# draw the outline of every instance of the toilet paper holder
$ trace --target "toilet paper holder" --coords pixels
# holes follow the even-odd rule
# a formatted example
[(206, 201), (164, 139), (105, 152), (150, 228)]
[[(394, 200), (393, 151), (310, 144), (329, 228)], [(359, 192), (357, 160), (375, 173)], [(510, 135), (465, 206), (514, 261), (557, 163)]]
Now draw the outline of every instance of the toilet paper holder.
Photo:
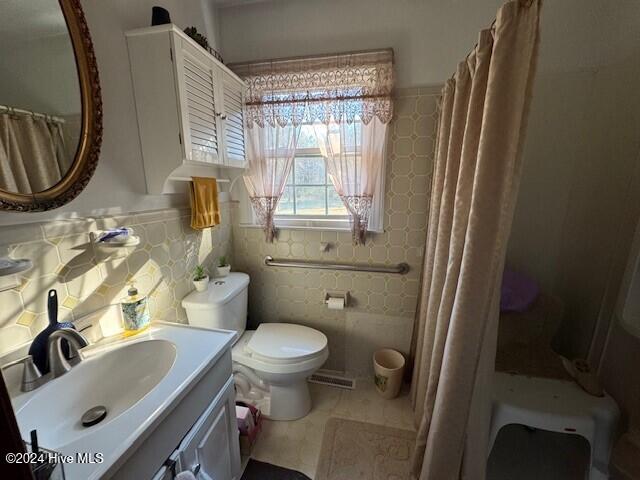
[(345, 309), (348, 305), (350, 296), (349, 291), (341, 292), (333, 292), (327, 291), (326, 293), (325, 291), (324, 303), (327, 304), (329, 303), (329, 299), (334, 298), (343, 299), (344, 301), (344, 307)]

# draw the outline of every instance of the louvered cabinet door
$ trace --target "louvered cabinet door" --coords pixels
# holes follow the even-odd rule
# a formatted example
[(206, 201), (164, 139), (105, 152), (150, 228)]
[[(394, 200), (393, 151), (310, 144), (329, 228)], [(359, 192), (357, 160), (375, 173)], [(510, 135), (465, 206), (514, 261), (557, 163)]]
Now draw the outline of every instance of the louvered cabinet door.
[(222, 164), (221, 145), (221, 108), (218, 99), (220, 76), (220, 71), (211, 61), (206, 54), (183, 40), (179, 38), (175, 56), (178, 86), (182, 107), (181, 115), (184, 146), (187, 160), (195, 162), (214, 164)]
[(225, 165), (232, 167), (244, 168), (246, 165), (246, 150), (245, 145), (244, 114), (243, 107), (245, 99), (245, 84), (239, 81), (227, 73), (222, 70), (224, 106), (222, 118), (223, 120), (223, 133), (224, 143)]

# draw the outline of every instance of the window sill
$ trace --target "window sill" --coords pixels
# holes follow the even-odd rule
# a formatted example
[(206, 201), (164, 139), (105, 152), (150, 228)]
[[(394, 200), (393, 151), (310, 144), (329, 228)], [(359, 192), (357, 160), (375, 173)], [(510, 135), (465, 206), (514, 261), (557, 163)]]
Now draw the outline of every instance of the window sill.
[[(276, 224), (276, 229), (287, 230), (299, 230), (322, 231), (331, 231), (346, 232), (350, 231), (350, 227), (329, 226), (325, 227), (317, 226), (289, 225), (282, 225)], [(241, 223), (239, 226), (242, 228), (263, 228), (259, 225), (255, 224)]]
[[(314, 219), (312, 220), (300, 219), (295, 221), (280, 221), (276, 220), (275, 225), (277, 229), (290, 230), (328, 231), (346, 232), (350, 232), (351, 230), (349, 222), (330, 220), (322, 220)], [(242, 228), (262, 228), (260, 225), (251, 223), (241, 223), (238, 225)], [(383, 233), (383, 230), (369, 230), (373, 233)]]

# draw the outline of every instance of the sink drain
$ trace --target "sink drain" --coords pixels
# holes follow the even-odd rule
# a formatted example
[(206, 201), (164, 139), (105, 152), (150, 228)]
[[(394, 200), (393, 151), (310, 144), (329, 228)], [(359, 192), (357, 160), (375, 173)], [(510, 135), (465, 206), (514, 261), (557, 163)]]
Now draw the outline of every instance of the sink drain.
[(105, 406), (97, 406), (92, 408), (87, 411), (82, 415), (81, 420), (83, 426), (88, 427), (95, 425), (101, 422), (105, 418), (107, 414), (107, 410)]

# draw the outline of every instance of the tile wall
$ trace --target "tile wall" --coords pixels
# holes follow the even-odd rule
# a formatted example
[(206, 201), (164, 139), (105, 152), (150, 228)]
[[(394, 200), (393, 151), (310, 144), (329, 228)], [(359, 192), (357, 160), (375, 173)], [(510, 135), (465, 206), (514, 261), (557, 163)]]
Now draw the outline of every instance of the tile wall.
[[(13, 258), (30, 258), (35, 268), (16, 276), (19, 286), (0, 293), (0, 354), (28, 340), (47, 325), (46, 296), (48, 290), (54, 288), (59, 293), (59, 321), (73, 321), (104, 306), (118, 302), (126, 293), (129, 281), (134, 280), (140, 292), (149, 295), (150, 311), (154, 318), (170, 321), (186, 322), (186, 315), (180, 304), (181, 299), (192, 289), (191, 273), (196, 263), (202, 263), (211, 270), (220, 255), (231, 256), (231, 228), (230, 203), (221, 203), (222, 225), (201, 232), (190, 229), (190, 214), (188, 209), (164, 209), (145, 213), (11, 226), (0, 228), (0, 256), (8, 255)], [(89, 232), (117, 226), (131, 226), (141, 238), (140, 246), (110, 254), (95, 253), (89, 242)], [(3, 277), (3, 282), (13, 282), (13, 277)]]
[[(385, 210), (384, 233), (371, 235), (365, 246), (353, 246), (350, 232), (322, 231), (280, 230), (276, 243), (266, 244), (261, 229), (241, 227), (234, 221), (233, 230), (234, 268), (249, 273), (251, 277), (249, 307), (250, 323), (286, 321), (307, 325), (323, 331), (329, 337), (330, 357), (326, 368), (360, 374), (370, 372), (372, 351), (382, 346), (397, 348), (408, 353), (417, 301), (425, 240), (437, 115), (438, 88), (399, 89), (396, 96), (395, 118), (390, 126), (385, 185)], [(381, 264), (409, 263), (411, 269), (408, 275), (373, 274), (266, 267), (263, 262), (265, 254), (278, 258)], [(348, 291), (351, 295), (352, 304), (345, 310), (328, 310), (323, 301), (325, 291)], [(331, 248), (327, 253), (320, 253), (320, 242), (330, 242)]]
[[(198, 261), (212, 268), (218, 256), (227, 255), (234, 269), (251, 275), (249, 305), (250, 327), (262, 322), (288, 321), (316, 327), (328, 336), (331, 354), (326, 368), (362, 375), (371, 370), (371, 354), (379, 347), (392, 347), (408, 353), (417, 301), (425, 238), (436, 126), (439, 88), (400, 89), (396, 96), (396, 115), (390, 126), (386, 173), (384, 233), (371, 235), (365, 246), (353, 247), (350, 232), (281, 230), (276, 243), (266, 244), (261, 229), (239, 227), (234, 203), (222, 203), (222, 225), (198, 233), (189, 228), (189, 209), (166, 209), (136, 214), (11, 226), (0, 229), (0, 256), (32, 259), (35, 268), (18, 276), (19, 286), (0, 293), (0, 353), (27, 341), (46, 326), (46, 292), (53, 287), (59, 292), (60, 320), (74, 320), (103, 306), (118, 302), (126, 293), (128, 282), (133, 279), (142, 293), (149, 294), (151, 312), (156, 319), (186, 322), (186, 314), (180, 306), (181, 300), (192, 288), (190, 272)], [(379, 264), (409, 263), (411, 270), (406, 276), (264, 267), (263, 260), (265, 254), (280, 258)], [(103, 257), (94, 253), (89, 244), (89, 232), (122, 225), (132, 226), (142, 238), (141, 244), (133, 249)], [(328, 310), (323, 301), (325, 291), (348, 291), (352, 301), (346, 310)], [(330, 242), (331, 250), (320, 254), (320, 242)]]

